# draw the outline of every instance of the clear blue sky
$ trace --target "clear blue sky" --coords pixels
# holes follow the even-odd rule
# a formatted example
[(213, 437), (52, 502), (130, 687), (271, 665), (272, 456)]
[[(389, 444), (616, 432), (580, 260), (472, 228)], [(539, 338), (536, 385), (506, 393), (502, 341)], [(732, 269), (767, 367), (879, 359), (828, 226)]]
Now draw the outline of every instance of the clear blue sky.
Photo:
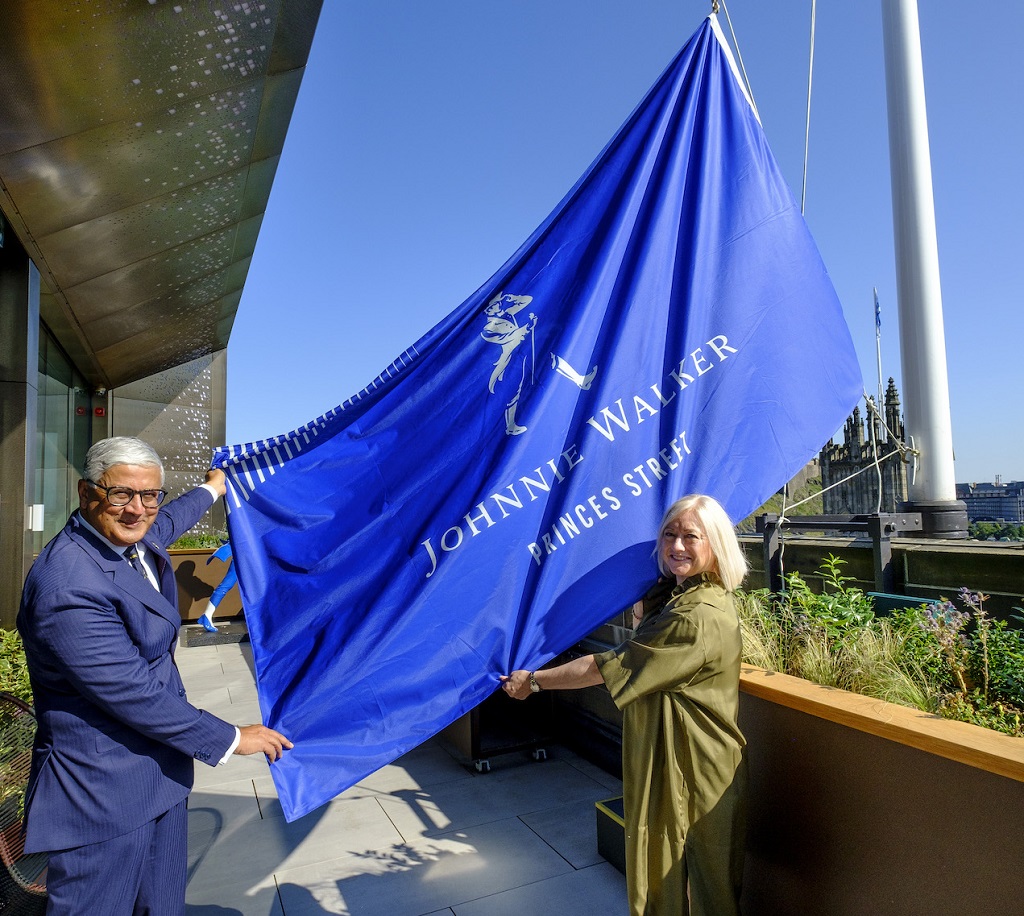
[[(518, 0), (514, 3), (444, 0), (430, 4), (326, 0), (229, 346), (227, 435), (231, 444), (284, 433), (325, 412), (358, 390), (493, 274), (563, 197), (711, 9), (709, 0)], [(1024, 335), (1024, 102), (1024, 3), (996, 0), (980, 5), (927, 0), (920, 10), (957, 482), (1024, 479), (1024, 428), (1020, 378)], [(877, 286), (882, 308), (882, 374), (900, 376), (880, 0), (818, 3), (806, 216), (845, 309), (869, 393), (877, 386), (872, 288)], [(802, 180), (811, 0), (731, 0), (729, 11), (769, 142), (798, 200)]]

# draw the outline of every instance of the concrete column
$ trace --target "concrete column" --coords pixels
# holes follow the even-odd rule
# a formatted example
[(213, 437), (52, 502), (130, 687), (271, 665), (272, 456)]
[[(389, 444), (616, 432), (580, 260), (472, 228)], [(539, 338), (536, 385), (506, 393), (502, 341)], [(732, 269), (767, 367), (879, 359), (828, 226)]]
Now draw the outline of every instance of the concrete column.
[(39, 273), (12, 233), (6, 233), (0, 252), (0, 415), (0, 628), (14, 628), (23, 581), (32, 561), (30, 522), (30, 510), (34, 501), (35, 483), (39, 332)]

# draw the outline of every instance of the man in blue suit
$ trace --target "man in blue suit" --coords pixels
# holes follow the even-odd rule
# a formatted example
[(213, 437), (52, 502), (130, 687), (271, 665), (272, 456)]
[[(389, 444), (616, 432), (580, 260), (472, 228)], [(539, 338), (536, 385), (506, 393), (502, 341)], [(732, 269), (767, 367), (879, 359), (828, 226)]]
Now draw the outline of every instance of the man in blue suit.
[(283, 735), (262, 725), (237, 727), (189, 704), (173, 657), (180, 625), (175, 580), (166, 547), (194, 525), (226, 490), (223, 472), (208, 471), (205, 483), (163, 506), (163, 464), (150, 445), (128, 436), (101, 440), (89, 450), (78, 489), (81, 507), (36, 559), (25, 585), (17, 624), (25, 646), (38, 724), (26, 801), (26, 852), (49, 851), (48, 914), (182, 914), (184, 910), (187, 825), (186, 799), (192, 787), (194, 760), (215, 766), (234, 754), (264, 753), (272, 764), (291, 744)]

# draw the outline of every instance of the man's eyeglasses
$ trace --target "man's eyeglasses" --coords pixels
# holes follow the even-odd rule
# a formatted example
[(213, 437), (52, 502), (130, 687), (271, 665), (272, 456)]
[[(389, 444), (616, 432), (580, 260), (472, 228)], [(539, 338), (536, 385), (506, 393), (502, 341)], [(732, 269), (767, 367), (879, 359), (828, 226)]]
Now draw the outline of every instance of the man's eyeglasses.
[(168, 493), (164, 489), (148, 490), (134, 490), (130, 488), (118, 486), (105, 487), (91, 480), (85, 481), (95, 488), (104, 491), (105, 497), (109, 504), (116, 507), (126, 506), (138, 495), (143, 506), (147, 508), (156, 508), (162, 503)]

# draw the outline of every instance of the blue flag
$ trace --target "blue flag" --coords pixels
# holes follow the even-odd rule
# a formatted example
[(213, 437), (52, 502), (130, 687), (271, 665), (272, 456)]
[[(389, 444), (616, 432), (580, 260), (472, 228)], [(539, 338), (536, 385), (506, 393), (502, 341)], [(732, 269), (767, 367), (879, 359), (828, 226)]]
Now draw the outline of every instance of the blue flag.
[(660, 516), (673, 499), (690, 492), (712, 493), (738, 521), (788, 481), (839, 428), (864, 389), (855, 354), (835, 291), (741, 85), (714, 16), (693, 36), (589, 170), (539, 228), (492, 278), (362, 391), (310, 424), (275, 439), (219, 449), (213, 461), (229, 474), (229, 526), (255, 659), (264, 720), (296, 743), (272, 769), (287, 819), (305, 814), (431, 736), (494, 692), (503, 672), (542, 665), (635, 600), (657, 575), (653, 552)]

